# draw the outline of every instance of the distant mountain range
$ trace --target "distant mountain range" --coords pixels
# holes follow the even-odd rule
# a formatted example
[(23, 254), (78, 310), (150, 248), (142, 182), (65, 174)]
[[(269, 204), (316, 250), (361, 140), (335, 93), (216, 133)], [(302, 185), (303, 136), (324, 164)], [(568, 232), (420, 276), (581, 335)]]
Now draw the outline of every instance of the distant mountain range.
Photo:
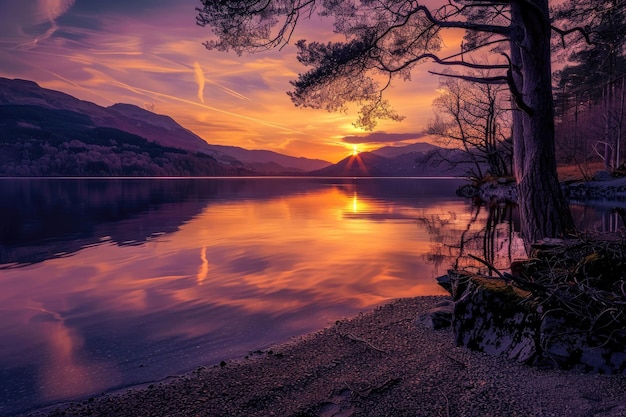
[[(469, 166), (464, 163), (462, 152), (443, 149), (427, 143), (418, 143), (400, 147), (387, 146), (372, 152), (349, 157), (334, 165), (324, 160), (293, 157), (266, 150), (249, 150), (239, 147), (210, 144), (168, 116), (160, 115), (130, 104), (116, 104), (109, 107), (102, 107), (58, 91), (46, 89), (31, 81), (0, 78), (0, 176), (99, 175), (165, 176), (196, 175), (288, 175), (345, 176), (437, 176), (464, 175)], [(434, 154), (445, 154), (446, 163), (435, 163)]]
[[(47, 111), (66, 111), (65, 115), (57, 114), (57, 118), (67, 116), (69, 125), (75, 116), (82, 115), (81, 126), (96, 128), (109, 128), (133, 134), (150, 142), (169, 148), (183, 149), (192, 153), (208, 155), (231, 170), (234, 166), (245, 169), (247, 174), (254, 173), (269, 174), (302, 173), (331, 165), (326, 161), (293, 157), (269, 151), (254, 151), (232, 146), (211, 145), (189, 130), (181, 126), (169, 116), (160, 115), (130, 104), (116, 104), (105, 108), (58, 91), (46, 89), (31, 81), (15, 79), (0, 78), (0, 107), (10, 106), (28, 106), (29, 111), (24, 111), (20, 121), (20, 126), (26, 128), (35, 126), (39, 132), (52, 126), (35, 124), (25, 118), (32, 116), (37, 108), (41, 114)], [(4, 142), (8, 139), (4, 128)], [(4, 114), (0, 108), (0, 118)], [(5, 123), (8, 116), (5, 110)]]
[[(416, 146), (410, 145), (406, 148), (417, 149), (423, 149), (423, 151), (411, 151), (402, 153), (401, 149), (392, 151), (388, 148), (370, 152), (364, 152), (350, 156), (335, 164), (319, 170), (309, 172), (308, 175), (315, 176), (351, 176), (355, 177), (370, 176), (388, 177), (393, 176), (403, 177), (412, 176), (466, 176), (472, 166), (464, 152), (458, 150), (444, 149), (428, 144), (415, 144), (424, 146)], [(392, 155), (387, 157), (381, 155)]]

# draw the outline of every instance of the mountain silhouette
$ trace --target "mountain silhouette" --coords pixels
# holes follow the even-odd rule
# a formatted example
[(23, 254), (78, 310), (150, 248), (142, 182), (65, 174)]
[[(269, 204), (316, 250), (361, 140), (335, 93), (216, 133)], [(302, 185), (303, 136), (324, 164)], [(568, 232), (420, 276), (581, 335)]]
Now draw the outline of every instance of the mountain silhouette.
[(375, 176), (382, 177), (418, 177), (422, 176), (441, 177), (465, 177), (473, 165), (465, 153), (459, 150), (439, 148), (433, 145), (429, 145), (423, 149), (432, 149), (427, 152), (413, 152), (401, 153), (393, 157), (384, 157), (375, 152), (364, 152), (347, 157), (335, 164), (319, 170), (308, 172), (307, 175), (316, 176), (355, 177)]
[(309, 172), (308, 175), (319, 176), (336, 176), (340, 177), (345, 176), (361, 177), (366, 176), (386, 176), (388, 175), (384, 169), (391, 161), (387, 158), (382, 157), (369, 152), (363, 152), (345, 158), (337, 163), (328, 167), (322, 169)]

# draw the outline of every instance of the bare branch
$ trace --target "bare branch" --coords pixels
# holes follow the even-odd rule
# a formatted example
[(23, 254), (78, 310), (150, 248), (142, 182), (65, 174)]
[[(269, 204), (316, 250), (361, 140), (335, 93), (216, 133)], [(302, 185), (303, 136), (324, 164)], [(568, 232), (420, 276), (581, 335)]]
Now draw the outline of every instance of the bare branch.
[(508, 84), (508, 77), (506, 76), (482, 77), (478, 77), (458, 74), (449, 74), (436, 72), (432, 71), (427, 71), (431, 74), (445, 77), (461, 79), (462, 80), (483, 84)]
[(462, 61), (449, 61), (442, 59), (437, 56), (433, 54), (427, 53), (429, 54), (423, 54), (414, 60), (419, 60), (429, 58), (433, 59), (437, 64), (444, 65), (448, 65), (468, 67), (468, 68), (484, 70), (504, 69), (508, 69), (510, 65), (504, 64), (478, 64), (470, 62)]
[(566, 47), (565, 42), (565, 37), (570, 34), (574, 33), (578, 33), (582, 35), (588, 45), (592, 45), (595, 43), (592, 42), (588, 33), (584, 28), (578, 27), (573, 28), (565, 30), (558, 28), (554, 26), (550, 26), (552, 30), (560, 35), (561, 39), (562, 46), (565, 48)]

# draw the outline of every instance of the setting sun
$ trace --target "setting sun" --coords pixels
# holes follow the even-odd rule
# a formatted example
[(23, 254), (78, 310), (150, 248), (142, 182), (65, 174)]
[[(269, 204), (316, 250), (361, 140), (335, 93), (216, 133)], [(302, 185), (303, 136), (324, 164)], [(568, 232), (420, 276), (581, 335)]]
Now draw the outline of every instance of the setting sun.
[(352, 150), (352, 155), (358, 155), (360, 152), (357, 145), (353, 145)]

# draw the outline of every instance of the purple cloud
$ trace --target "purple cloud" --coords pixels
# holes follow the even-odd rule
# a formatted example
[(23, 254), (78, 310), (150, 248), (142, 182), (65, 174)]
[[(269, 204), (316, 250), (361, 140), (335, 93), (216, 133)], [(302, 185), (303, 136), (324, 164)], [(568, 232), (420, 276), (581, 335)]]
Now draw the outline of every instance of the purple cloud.
[(374, 143), (380, 143), (401, 142), (411, 140), (420, 139), (426, 135), (423, 133), (395, 133), (376, 132), (361, 136), (347, 136), (341, 139), (345, 143), (353, 144)]

